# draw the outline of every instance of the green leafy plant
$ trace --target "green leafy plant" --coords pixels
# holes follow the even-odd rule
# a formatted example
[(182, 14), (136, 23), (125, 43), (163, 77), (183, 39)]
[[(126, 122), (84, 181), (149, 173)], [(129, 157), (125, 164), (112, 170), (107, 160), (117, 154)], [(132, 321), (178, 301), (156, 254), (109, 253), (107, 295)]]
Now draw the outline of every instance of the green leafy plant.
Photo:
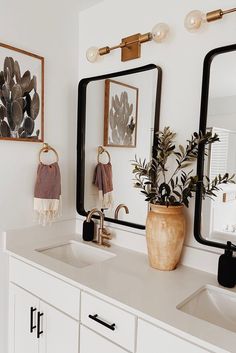
[[(134, 167), (133, 172), (135, 176), (135, 187), (141, 190), (141, 193), (145, 195), (147, 201), (154, 204), (178, 206), (184, 204), (187, 208), (189, 205), (189, 199), (193, 197), (197, 183), (201, 183), (203, 198), (207, 196), (212, 197), (217, 195), (214, 193), (220, 189), (220, 184), (231, 183), (235, 183), (234, 178), (235, 175), (230, 176), (226, 172), (223, 176), (219, 175), (212, 180), (205, 176), (200, 181), (197, 176), (193, 174), (193, 169), (186, 171), (184, 169), (188, 169), (196, 161), (198, 154), (198, 149), (200, 145), (210, 145), (219, 140), (217, 134), (212, 135), (210, 131), (205, 134), (195, 132), (187, 142), (186, 147), (179, 145), (177, 149), (174, 143), (176, 134), (171, 131), (169, 127), (165, 127), (163, 131), (157, 132), (158, 144), (155, 151), (156, 155), (151, 161), (147, 162), (136, 157), (132, 164)], [(168, 169), (171, 165), (171, 170)]]

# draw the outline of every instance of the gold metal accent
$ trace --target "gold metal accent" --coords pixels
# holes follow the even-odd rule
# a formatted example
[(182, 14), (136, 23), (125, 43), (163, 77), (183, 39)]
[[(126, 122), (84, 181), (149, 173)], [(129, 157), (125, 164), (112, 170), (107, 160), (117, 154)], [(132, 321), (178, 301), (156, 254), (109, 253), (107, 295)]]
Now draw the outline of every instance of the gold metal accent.
[(111, 50), (108, 46), (107, 46), (100, 48), (98, 51), (98, 52), (100, 56), (105, 55), (111, 52), (109, 51)]
[(232, 9), (224, 10), (223, 11), (223, 15), (228, 14), (234, 12), (236, 12), (236, 8), (230, 8)]
[(98, 52), (100, 56), (101, 56), (105, 55), (109, 53), (113, 50), (120, 48), (121, 50), (121, 60), (124, 61), (133, 60), (131, 59), (139, 58), (141, 55), (141, 43), (144, 43), (148, 41), (152, 40), (152, 34), (153, 33), (150, 32), (143, 34), (138, 33), (124, 38), (123, 38), (121, 42), (117, 45), (111, 47), (107, 46), (98, 49)]
[(234, 12), (236, 12), (236, 8), (230, 8), (232, 9), (225, 10), (219, 9), (209, 12), (206, 14), (206, 18), (207, 22), (211, 22), (222, 18), (224, 16), (222, 15), (228, 14)]
[(223, 202), (225, 203), (227, 199), (227, 194), (225, 193), (223, 193)]
[(97, 160), (98, 164), (100, 162), (99, 158), (101, 154), (106, 153), (109, 159), (109, 164), (111, 161), (111, 157), (109, 152), (102, 146), (98, 146), (98, 151)]
[(216, 10), (209, 12), (206, 14), (206, 18), (207, 22), (211, 22), (222, 18), (224, 14), (222, 10), (221, 9), (217, 9), (219, 10)]
[(109, 50), (113, 50), (124, 47), (125, 45), (125, 43), (119, 43), (119, 44), (109, 48), (111, 49)]
[(128, 37), (122, 38), (122, 42), (120, 42), (124, 45), (121, 48), (121, 61), (125, 61), (132, 60), (138, 58), (140, 58), (141, 54), (141, 45), (139, 41), (140, 35), (141, 35), (139, 32), (138, 34), (132, 35)]
[(153, 33), (149, 32), (147, 33), (146, 33), (142, 35), (139, 36), (139, 41), (140, 43), (144, 43), (149, 41), (152, 40), (152, 34)]
[(47, 143), (43, 143), (43, 146), (44, 152), (48, 152), (49, 148), (49, 144)]
[(90, 222), (92, 218), (92, 216), (96, 213), (98, 214), (100, 218), (100, 222), (99, 227), (97, 230), (97, 234), (96, 239), (92, 240), (100, 246), (104, 246), (109, 247), (112, 245), (108, 241), (112, 239), (111, 233), (104, 227), (104, 215), (101, 211), (96, 208), (93, 208), (89, 213), (86, 218), (86, 222)]
[(120, 204), (116, 207), (115, 212), (114, 218), (118, 220), (118, 217), (120, 209), (123, 208), (125, 209), (126, 214), (129, 214), (129, 210), (127, 206), (124, 204)]
[(223, 193), (223, 197), (222, 200), (224, 203), (236, 200), (236, 192), (230, 191), (232, 192), (227, 192)]
[(56, 162), (60, 161), (59, 160), (59, 157), (57, 151), (47, 143), (44, 143), (42, 148), (40, 149), (39, 154), (39, 162), (41, 162), (42, 164), (41, 155), (43, 152), (45, 153), (47, 153), (51, 150), (56, 156)]

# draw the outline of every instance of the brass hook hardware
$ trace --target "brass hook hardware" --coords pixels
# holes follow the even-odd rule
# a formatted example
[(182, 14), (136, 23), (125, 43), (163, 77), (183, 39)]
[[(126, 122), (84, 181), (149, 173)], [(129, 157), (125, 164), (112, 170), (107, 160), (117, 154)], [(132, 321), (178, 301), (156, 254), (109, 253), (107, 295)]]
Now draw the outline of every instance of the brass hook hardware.
[(56, 162), (60, 161), (59, 160), (59, 157), (57, 151), (47, 143), (44, 143), (42, 148), (40, 149), (39, 154), (39, 162), (43, 163), (42, 162), (41, 157), (42, 153), (47, 153), (51, 150), (56, 156)]
[(109, 164), (111, 161), (111, 157), (109, 152), (102, 146), (98, 146), (98, 150), (97, 161), (99, 164), (100, 162), (99, 158), (101, 154), (106, 153), (109, 159)]

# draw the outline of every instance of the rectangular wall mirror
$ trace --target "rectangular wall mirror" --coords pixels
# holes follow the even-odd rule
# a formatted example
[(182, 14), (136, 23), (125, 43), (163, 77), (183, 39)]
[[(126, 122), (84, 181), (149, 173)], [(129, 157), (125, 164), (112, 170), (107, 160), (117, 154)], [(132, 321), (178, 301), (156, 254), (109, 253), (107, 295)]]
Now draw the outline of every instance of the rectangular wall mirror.
[[(236, 64), (236, 45), (223, 47), (217, 48), (208, 53), (204, 61), (200, 126), (201, 132), (211, 131), (219, 136), (220, 141), (215, 143), (207, 150), (199, 150), (198, 163), (198, 176), (201, 181), (202, 175), (206, 175), (212, 180), (220, 174), (223, 176), (226, 172), (232, 175), (236, 172)], [(216, 197), (208, 198), (202, 201), (199, 189), (196, 196), (195, 219), (195, 236), (202, 244), (225, 248), (227, 240), (236, 243), (236, 184), (220, 184)]]
[[(77, 212), (85, 217), (92, 208), (103, 209), (106, 221), (112, 222), (144, 230), (148, 204), (134, 187), (132, 161), (137, 156), (141, 158), (151, 159), (156, 141), (155, 133), (159, 128), (159, 120), (162, 73), (160, 67), (152, 64), (129, 70), (84, 79), (80, 81), (78, 95), (78, 124), (77, 147)], [(102, 173), (110, 173), (108, 165), (109, 161), (111, 165), (113, 190), (112, 194), (113, 202), (105, 200), (94, 183)], [(102, 164), (95, 173), (98, 163)], [(105, 152), (98, 154), (100, 145), (100, 152)], [(99, 183), (104, 182), (99, 179)]]

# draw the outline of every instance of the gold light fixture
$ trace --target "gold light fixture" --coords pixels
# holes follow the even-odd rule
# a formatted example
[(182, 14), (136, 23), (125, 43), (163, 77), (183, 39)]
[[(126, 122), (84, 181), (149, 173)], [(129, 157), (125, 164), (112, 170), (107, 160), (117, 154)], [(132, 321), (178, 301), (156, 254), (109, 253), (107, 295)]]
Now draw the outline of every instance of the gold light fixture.
[(122, 38), (121, 43), (115, 46), (111, 47), (107, 46), (100, 48), (95, 47), (91, 47), (87, 50), (86, 55), (88, 61), (92, 63), (96, 61), (99, 56), (105, 55), (109, 53), (113, 50), (120, 48), (121, 50), (121, 61), (126, 61), (135, 59), (141, 57), (141, 44), (153, 40), (158, 43), (163, 41), (167, 37), (169, 30), (168, 24), (163, 23), (159, 23), (153, 27), (152, 31), (147, 33), (143, 34), (138, 33), (127, 37), (126, 38)]
[(194, 10), (188, 13), (185, 19), (184, 25), (188, 31), (193, 32), (199, 29), (203, 23), (207, 22), (211, 22), (220, 19), (226, 14), (228, 14), (236, 11), (236, 7), (231, 9), (225, 10), (220, 9), (209, 12), (205, 14), (202, 12), (198, 10)]

